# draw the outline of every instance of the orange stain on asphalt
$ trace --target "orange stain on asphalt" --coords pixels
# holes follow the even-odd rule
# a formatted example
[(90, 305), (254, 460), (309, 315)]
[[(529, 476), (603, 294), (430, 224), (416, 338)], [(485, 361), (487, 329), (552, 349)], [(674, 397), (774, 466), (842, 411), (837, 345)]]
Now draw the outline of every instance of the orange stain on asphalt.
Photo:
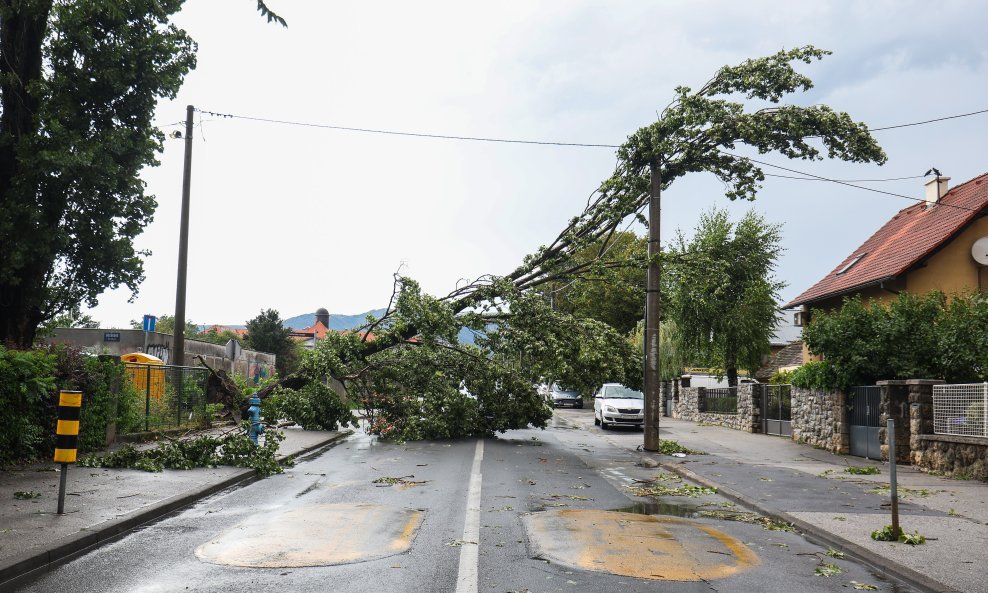
[(372, 504), (325, 504), (304, 506), (256, 515), (198, 547), (195, 554), (205, 562), (235, 566), (266, 568), (279, 568), (334, 565), (359, 562), (391, 556), (408, 550), (422, 521), (422, 511)]
[(644, 579), (674, 581), (697, 581), (725, 578), (759, 564), (757, 555), (735, 538), (708, 526), (681, 518), (595, 510), (562, 510), (529, 514), (524, 519), (538, 556), (567, 567)]

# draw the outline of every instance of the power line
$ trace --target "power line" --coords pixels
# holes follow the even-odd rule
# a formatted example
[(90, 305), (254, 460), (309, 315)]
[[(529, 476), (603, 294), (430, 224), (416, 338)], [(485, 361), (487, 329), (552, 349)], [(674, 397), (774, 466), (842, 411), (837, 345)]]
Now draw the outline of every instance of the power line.
[(810, 181), (838, 181), (848, 183), (877, 182), (885, 182), (920, 179), (926, 176), (920, 175), (900, 177), (873, 179), (843, 179), (835, 180), (822, 178), (808, 177), (803, 177), (777, 174), (765, 173), (766, 176), (786, 179)]
[(972, 116), (981, 114), (988, 113), (988, 109), (983, 109), (977, 111), (953, 115), (927, 120), (887, 126), (874, 128), (870, 128), (869, 132), (879, 131), (909, 127), (949, 120)]
[[(472, 136), (465, 136), (356, 127), (293, 121), (233, 114), (197, 109), (201, 113), (221, 118), (234, 119), (291, 126), (420, 138), (531, 145), (599, 148), (620, 148), (617, 144), (565, 142)], [(766, 166), (801, 175), (801, 178), (775, 174), (765, 174), (769, 176), (802, 180), (825, 181), (859, 189), (915, 201), (926, 201), (919, 198), (858, 185), (854, 183), (896, 181), (920, 178), (924, 176), (911, 176), (894, 178), (845, 180), (828, 178), (746, 157), (722, 150), (726, 154)], [(988, 109), (981, 110), (920, 121), (873, 128), (869, 131), (878, 131), (916, 126), (988, 113)], [(973, 209), (955, 205), (943, 204), (944, 206), (973, 211)]]
[[(809, 177), (867, 191), (896, 197), (918, 202), (925, 202), (925, 199), (868, 187), (852, 184), (854, 183), (824, 177), (774, 164), (722, 150), (721, 152), (740, 159), (744, 159), (760, 165), (766, 166)], [(962, 206), (943, 203), (939, 203), (938, 206), (949, 207), (972, 212), (979, 210)]]
[[(599, 143), (563, 142), (556, 141), (451, 135), (434, 133), (416, 132), (371, 128), (366, 128), (276, 119), (225, 113), (196, 109), (202, 113), (216, 117), (292, 126), (397, 136), (438, 139), (498, 143), (574, 147), (601, 148), (619, 148), (620, 145)], [(917, 126), (978, 115), (988, 113), (988, 108), (980, 110), (913, 122), (870, 128), (869, 131), (873, 132)]]
[(610, 148), (618, 148), (618, 145), (603, 144), (547, 141), (516, 139), (483, 137), (450, 135), (354, 127), (293, 121), (220, 113), (203, 110), (199, 110), (203, 113), (218, 117), (301, 127), (328, 129), (344, 131), (423, 138), (499, 143), (577, 147)]

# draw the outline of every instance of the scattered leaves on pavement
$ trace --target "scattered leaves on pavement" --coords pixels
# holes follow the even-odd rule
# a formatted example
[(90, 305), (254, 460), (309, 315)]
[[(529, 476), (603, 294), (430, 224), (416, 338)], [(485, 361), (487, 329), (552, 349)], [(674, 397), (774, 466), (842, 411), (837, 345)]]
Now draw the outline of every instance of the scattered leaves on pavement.
[(768, 530), (773, 531), (796, 532), (795, 526), (787, 522), (780, 521), (751, 512), (719, 510), (702, 510), (697, 513), (698, 516), (731, 521), (736, 521), (759, 525)]
[(814, 572), (816, 576), (830, 577), (843, 573), (842, 569), (836, 564), (824, 563), (816, 567)]
[(833, 558), (838, 559), (843, 559), (846, 555), (842, 552), (832, 548), (828, 548), (824, 553), (826, 555)]
[(845, 473), (857, 475), (876, 475), (881, 473), (878, 467), (866, 466), (849, 466), (844, 469)]
[(626, 486), (633, 490), (633, 494), (640, 497), (653, 496), (680, 496), (697, 497), (707, 495), (716, 494), (717, 490), (714, 488), (685, 484), (677, 487), (658, 485), (643, 487), (645, 486)]
[(452, 547), (460, 547), (467, 544), (477, 545), (477, 542), (462, 540), (457, 539), (446, 543), (445, 545)]
[(15, 491), (13, 495), (16, 499), (26, 500), (36, 498), (41, 496), (41, 493), (33, 491)]
[(687, 448), (679, 444), (678, 442), (666, 439), (659, 442), (659, 453), (666, 455), (671, 455), (675, 453), (681, 453), (693, 455), (704, 455), (705, 453)]
[(852, 580), (850, 583), (854, 589), (859, 590), (878, 590), (877, 586), (869, 584), (861, 583)]
[(430, 480), (413, 481), (408, 478), (414, 478), (414, 475), (406, 475), (408, 476), (394, 477), (383, 477), (373, 480), (372, 483), (384, 486), (400, 485), (403, 486), (412, 486), (426, 483)]

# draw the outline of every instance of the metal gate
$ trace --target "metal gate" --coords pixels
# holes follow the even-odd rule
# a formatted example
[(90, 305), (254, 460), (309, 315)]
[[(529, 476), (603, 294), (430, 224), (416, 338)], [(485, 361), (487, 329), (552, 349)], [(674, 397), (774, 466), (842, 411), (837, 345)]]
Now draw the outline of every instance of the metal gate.
[(791, 437), (791, 400), (792, 386), (787, 384), (781, 385), (761, 385), (753, 386), (761, 389), (762, 414), (762, 433), (770, 435)]
[(859, 386), (850, 388), (849, 420), (850, 438), (849, 446), (851, 455), (877, 460), (881, 459), (879, 432), (880, 428), (880, 418), (879, 411), (881, 396), (880, 386)]
[(663, 415), (669, 418), (672, 414), (673, 406), (673, 387), (671, 381), (663, 381), (661, 384), (661, 390), (663, 405)]

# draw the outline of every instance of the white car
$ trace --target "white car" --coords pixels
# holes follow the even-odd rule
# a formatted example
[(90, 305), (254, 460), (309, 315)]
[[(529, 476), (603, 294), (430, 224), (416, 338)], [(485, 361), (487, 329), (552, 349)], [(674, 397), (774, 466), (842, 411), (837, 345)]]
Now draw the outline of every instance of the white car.
[(605, 383), (594, 396), (594, 422), (605, 430), (614, 425), (631, 425), (641, 429), (644, 423), (644, 396), (642, 392), (631, 389), (616, 383)]

